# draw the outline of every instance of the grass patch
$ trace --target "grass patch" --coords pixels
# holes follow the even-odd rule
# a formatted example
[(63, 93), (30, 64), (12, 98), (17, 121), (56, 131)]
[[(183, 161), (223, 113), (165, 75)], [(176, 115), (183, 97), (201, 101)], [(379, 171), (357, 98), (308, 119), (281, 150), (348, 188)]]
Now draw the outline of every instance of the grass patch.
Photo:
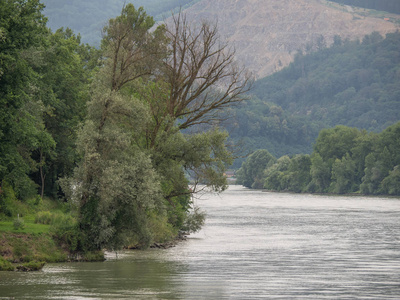
[(14, 271), (15, 269), (15, 267), (11, 264), (12, 263), (8, 261), (1, 256), (0, 257), (0, 271)]
[(96, 252), (86, 252), (82, 245), (82, 236), (78, 228), (76, 219), (71, 211), (72, 209), (70, 204), (47, 198), (35, 197), (22, 202), (18, 200), (9, 188), (7, 195), (4, 191), (2, 197), (0, 194), (0, 271), (10, 271), (14, 270), (23, 271), (29, 271), (40, 270), (43, 266), (45, 262), (50, 263), (72, 261), (104, 261), (104, 254), (102, 251)]
[(27, 263), (25, 263), (16, 267), (17, 271), (29, 272), (32, 271), (38, 271), (42, 269), (45, 264), (45, 262), (41, 261), (31, 261)]
[(63, 249), (58, 245), (54, 241), (50, 234), (37, 234), (39, 235), (18, 233), (2, 232), (0, 236), (1, 241), (0, 246), (0, 255), (8, 261), (15, 263), (24, 263), (34, 261), (56, 262), (60, 262), (68, 260), (68, 252)]
[(0, 232), (24, 233), (27, 234), (38, 234), (49, 233), (50, 227), (50, 225), (38, 224), (33, 223), (29, 222), (24, 222), (24, 228), (16, 229), (15, 230), (13, 221), (5, 221), (1, 222), (0, 223)]

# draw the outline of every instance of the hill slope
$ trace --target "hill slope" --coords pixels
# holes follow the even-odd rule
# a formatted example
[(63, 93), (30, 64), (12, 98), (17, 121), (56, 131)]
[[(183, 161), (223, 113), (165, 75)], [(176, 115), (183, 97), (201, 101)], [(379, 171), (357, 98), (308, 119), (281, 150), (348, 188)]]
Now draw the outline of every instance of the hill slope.
[(243, 139), (250, 153), (257, 149), (266, 149), (277, 157), (287, 154), (310, 153), (312, 145), (320, 129), (343, 125), (379, 132), (400, 120), (400, 32), (387, 34), (385, 39), (377, 33), (366, 36), (361, 43), (355, 41), (338, 43), (329, 48), (303, 56), (297, 56), (292, 64), (283, 70), (256, 82), (252, 91), (256, 98), (231, 111), (233, 116), (226, 126), (233, 140)]
[(120, 14), (123, 6), (127, 3), (133, 3), (135, 7), (143, 6), (147, 14), (162, 19), (164, 15), (169, 16), (173, 10), (179, 9), (179, 7), (185, 7), (198, 0), (115, 0), (111, 1), (105, 0), (87, 0), (83, 1), (75, 0), (41, 0), (46, 6), (44, 13), (48, 18), (48, 26), (54, 31), (61, 27), (69, 27), (76, 33), (80, 33), (82, 37), (82, 42), (97, 46), (100, 44), (101, 36), (101, 31), (109, 19), (115, 17)]
[(338, 35), (343, 39), (359, 39), (375, 30), (383, 34), (395, 31), (399, 27), (394, 23), (386, 21), (381, 17), (376, 18), (359, 15), (351, 8), (322, 0), (242, 0), (202, 0), (184, 11), (196, 22), (203, 20), (218, 20), (219, 27), (221, 36), (233, 43), (237, 51), (238, 59), (260, 78), (279, 70), (288, 65), (293, 59), (298, 50), (317, 50), (318, 46), (333, 44), (334, 36)]

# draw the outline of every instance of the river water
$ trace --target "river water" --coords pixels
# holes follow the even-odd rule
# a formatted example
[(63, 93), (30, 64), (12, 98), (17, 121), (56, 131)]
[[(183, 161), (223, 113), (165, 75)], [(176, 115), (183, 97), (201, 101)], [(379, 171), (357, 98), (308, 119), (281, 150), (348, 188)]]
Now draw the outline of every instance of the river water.
[(107, 261), (100, 263), (81, 263), (47, 264), (42, 271), (30, 273), (0, 272), (0, 299), (203, 299), (400, 299), (400, 199), (390, 198), (305, 195), (254, 191), (232, 185), (227, 191), (220, 195), (206, 194), (195, 200), (197, 205), (207, 212), (207, 221), (203, 229), (175, 247), (165, 250), (129, 251), (118, 253), (118, 258), (112, 253), (107, 254)]

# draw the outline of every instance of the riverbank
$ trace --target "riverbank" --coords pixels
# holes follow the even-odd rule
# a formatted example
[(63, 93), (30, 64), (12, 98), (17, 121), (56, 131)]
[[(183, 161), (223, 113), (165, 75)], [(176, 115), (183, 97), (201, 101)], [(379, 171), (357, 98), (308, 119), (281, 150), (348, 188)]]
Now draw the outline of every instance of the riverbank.
[(97, 252), (77, 253), (72, 253), (61, 243), (49, 233), (27, 233), (5, 232), (0, 232), (0, 270), (7, 271), (12, 271), (16, 270), (21, 271), (32, 271), (39, 270), (47, 263), (81, 261), (101, 261), (105, 259), (102, 251)]
[[(83, 261), (87, 262), (104, 261), (105, 257), (104, 251), (80, 252), (71, 252), (66, 245), (49, 232), (45, 225), (42, 225), (41, 231), (36, 228), (37, 233), (18, 232), (14, 230), (0, 232), (0, 271), (36, 271), (42, 269), (46, 263), (69, 262), (76, 262)], [(149, 248), (167, 249), (175, 246), (179, 243), (186, 240), (187, 233), (180, 233), (177, 237), (170, 241), (153, 243)], [(7, 226), (6, 222), (0, 222), (0, 230)], [(141, 249), (140, 247), (131, 246), (126, 249), (133, 250)], [(33, 231), (27, 224), (28, 231)]]

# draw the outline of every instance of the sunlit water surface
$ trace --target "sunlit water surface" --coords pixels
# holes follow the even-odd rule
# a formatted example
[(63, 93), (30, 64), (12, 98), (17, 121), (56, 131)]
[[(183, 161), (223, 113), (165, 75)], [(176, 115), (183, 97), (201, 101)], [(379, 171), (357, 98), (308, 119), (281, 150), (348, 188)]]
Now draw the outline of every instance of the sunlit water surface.
[(32, 273), (0, 272), (0, 299), (128, 299), (400, 299), (400, 199), (389, 198), (320, 196), (314, 195), (282, 194), (253, 191), (234, 186), (221, 195), (206, 194), (195, 201), (207, 214), (207, 222), (203, 229), (175, 247), (167, 250), (129, 251), (119, 253), (117, 259), (114, 253), (107, 254), (107, 261), (100, 263), (80, 263), (48, 264), (42, 271)]

